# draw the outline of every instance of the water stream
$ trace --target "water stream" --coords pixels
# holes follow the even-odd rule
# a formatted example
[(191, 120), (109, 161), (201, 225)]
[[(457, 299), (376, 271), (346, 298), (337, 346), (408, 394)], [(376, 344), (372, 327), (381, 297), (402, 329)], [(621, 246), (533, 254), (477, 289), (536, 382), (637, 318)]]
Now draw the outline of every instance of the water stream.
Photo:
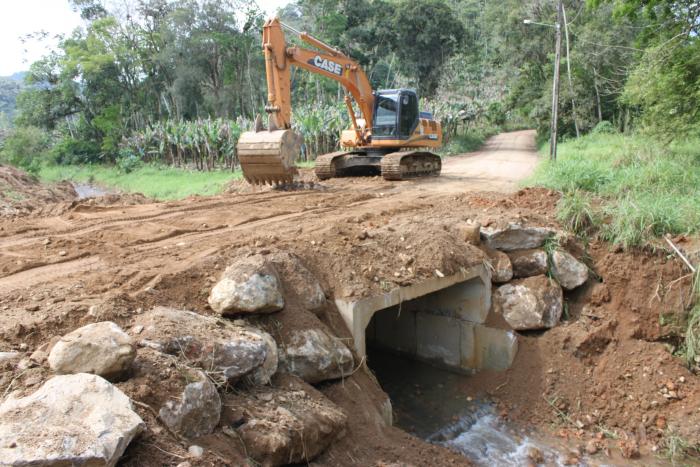
[[(469, 396), (470, 381), (479, 375), (470, 376), (453, 373), (408, 358), (370, 348), (368, 352), (368, 363), (392, 401), (395, 425), (429, 442), (443, 445), (462, 454), (477, 466), (517, 466), (532, 465), (531, 454), (536, 452), (541, 455), (546, 466), (563, 466), (571, 449), (558, 439), (550, 438), (536, 431), (508, 424), (498, 415), (493, 402)], [(622, 459), (589, 459), (583, 458), (579, 466), (669, 465), (667, 461), (658, 459), (641, 459), (635, 462)]]

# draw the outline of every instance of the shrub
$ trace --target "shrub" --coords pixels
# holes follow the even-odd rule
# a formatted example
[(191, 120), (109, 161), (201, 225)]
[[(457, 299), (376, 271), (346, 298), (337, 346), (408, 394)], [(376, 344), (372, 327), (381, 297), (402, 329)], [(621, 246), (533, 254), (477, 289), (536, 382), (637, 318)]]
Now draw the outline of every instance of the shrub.
[(11, 130), (3, 142), (2, 148), (0, 151), (0, 158), (4, 161), (14, 166), (20, 167), (30, 172), (35, 173), (37, 172), (42, 161), (46, 159), (50, 142), (50, 138), (47, 132), (35, 127), (18, 127)]
[(142, 161), (137, 155), (125, 148), (120, 149), (116, 160), (116, 164), (119, 170), (124, 173), (130, 173), (135, 170), (142, 166)]
[(577, 189), (570, 192), (562, 198), (558, 205), (557, 216), (560, 222), (568, 229), (577, 234), (584, 234), (599, 222), (599, 216), (593, 208), (589, 194)]
[(101, 162), (102, 156), (98, 143), (66, 137), (58, 143), (52, 149), (52, 158), (55, 163), (63, 165)]
[(611, 122), (607, 121), (601, 121), (590, 131), (594, 134), (613, 134), (618, 132)]

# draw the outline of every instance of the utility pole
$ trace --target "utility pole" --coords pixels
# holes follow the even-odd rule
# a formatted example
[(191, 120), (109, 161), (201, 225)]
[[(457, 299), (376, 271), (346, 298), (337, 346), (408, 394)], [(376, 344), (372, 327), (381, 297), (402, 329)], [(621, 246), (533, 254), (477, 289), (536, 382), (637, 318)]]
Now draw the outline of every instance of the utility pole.
[(562, 3), (563, 22), (565, 35), (566, 45), (566, 55), (567, 71), (569, 88), (571, 95), (572, 110), (573, 120), (575, 128), (576, 136), (578, 139), (580, 136), (580, 132), (577, 117), (576, 107), (575, 96), (572, 79), (571, 70), (571, 64), (569, 42), (569, 35), (567, 17), (565, 8)]
[(553, 84), (552, 109), (550, 152), (550, 159), (554, 161), (557, 159), (557, 141), (558, 119), (559, 82), (561, 53), (561, 45), (562, 39), (561, 26), (563, 22), (563, 7), (562, 0), (558, 0), (557, 13), (556, 36), (555, 67), (554, 71)]

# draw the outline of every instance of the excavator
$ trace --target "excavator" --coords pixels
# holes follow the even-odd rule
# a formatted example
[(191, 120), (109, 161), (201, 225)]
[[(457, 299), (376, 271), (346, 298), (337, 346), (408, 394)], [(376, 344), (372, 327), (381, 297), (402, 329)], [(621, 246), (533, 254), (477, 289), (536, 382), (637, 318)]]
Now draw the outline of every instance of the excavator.
[[(303, 143), (302, 137), (292, 130), (291, 67), (295, 66), (337, 81), (345, 90), (345, 102), (350, 116), (351, 128), (341, 132), (340, 145), (344, 150), (318, 156), (315, 163), (315, 175), (321, 180), (358, 174), (379, 173), (385, 180), (403, 180), (408, 178), (439, 175), (441, 168), (441, 158), (429, 150), (442, 146), (442, 126), (428, 112), (419, 112), (418, 97), (414, 90), (406, 89), (373, 90), (368, 78), (357, 62), (339, 50), (304, 32), (299, 31), (275, 18), (265, 22), (263, 29), (263, 43), (268, 93), (268, 102), (264, 109), (268, 115), (268, 129), (263, 128), (262, 120), (258, 115), (252, 130), (242, 134), (236, 147), (244, 177), (250, 184), (290, 184), (297, 171), (295, 164)], [(283, 28), (295, 34), (302, 41), (318, 50), (313, 50), (287, 44)], [(359, 112), (358, 116), (355, 111), (353, 101)]]

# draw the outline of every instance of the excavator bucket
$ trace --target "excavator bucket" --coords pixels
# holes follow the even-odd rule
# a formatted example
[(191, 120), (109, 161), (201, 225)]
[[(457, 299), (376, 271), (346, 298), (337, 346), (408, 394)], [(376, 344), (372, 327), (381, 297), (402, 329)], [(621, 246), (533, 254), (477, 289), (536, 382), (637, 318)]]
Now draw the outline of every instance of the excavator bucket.
[(299, 155), (303, 138), (292, 130), (288, 130), (258, 131), (251, 131), (243, 133), (240, 137), (237, 146), (237, 153), (244, 177), (250, 184), (278, 184), (291, 183), (296, 172), (295, 161)]

